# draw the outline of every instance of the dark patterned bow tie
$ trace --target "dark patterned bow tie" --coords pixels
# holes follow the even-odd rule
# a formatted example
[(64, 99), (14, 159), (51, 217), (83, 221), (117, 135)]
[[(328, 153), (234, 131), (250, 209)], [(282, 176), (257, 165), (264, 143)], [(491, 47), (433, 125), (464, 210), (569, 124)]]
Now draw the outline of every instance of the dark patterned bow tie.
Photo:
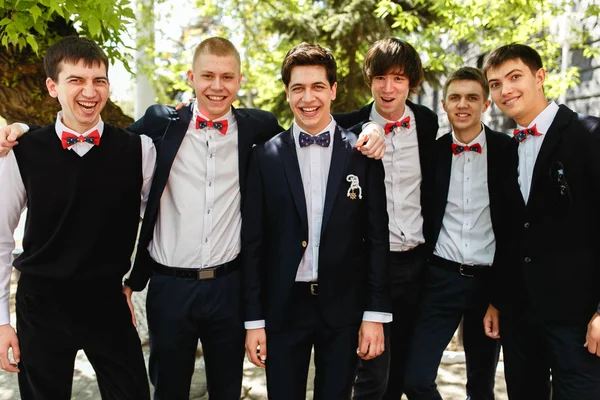
[(63, 149), (67, 149), (74, 145), (78, 143), (86, 143), (98, 146), (100, 142), (99, 130), (95, 130), (86, 136), (79, 136), (69, 132), (63, 130), (61, 137)]
[(514, 137), (515, 140), (519, 142), (519, 143), (524, 141), (529, 136), (541, 136), (542, 134), (537, 129), (536, 125), (532, 126), (534, 127), (523, 129), (524, 130), (515, 129), (513, 133)]
[(315, 136), (313, 136), (304, 132), (300, 132), (299, 143), (301, 147), (306, 147), (311, 145), (316, 144), (322, 147), (329, 147), (331, 139), (328, 131)]
[(387, 135), (391, 133), (394, 129), (402, 127), (403, 128), (409, 129), (410, 127), (410, 116), (406, 117), (400, 121), (387, 123), (384, 128), (385, 134)]
[(225, 135), (227, 131), (228, 125), (228, 121), (226, 120), (213, 121), (207, 120), (204, 119), (199, 116), (197, 116), (196, 121), (196, 129), (203, 129), (209, 127), (211, 127), (217, 130), (223, 135)]
[(452, 146), (452, 152), (454, 155), (458, 155), (466, 151), (472, 151), (477, 153), (481, 153), (482, 149), (481, 145), (477, 143), (472, 145), (473, 146), (464, 146), (453, 143)]

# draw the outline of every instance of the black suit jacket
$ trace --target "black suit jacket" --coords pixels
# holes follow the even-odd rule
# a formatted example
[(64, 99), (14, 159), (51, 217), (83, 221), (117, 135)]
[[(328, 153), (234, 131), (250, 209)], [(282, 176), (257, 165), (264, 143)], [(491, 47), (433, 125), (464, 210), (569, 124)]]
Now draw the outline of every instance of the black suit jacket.
[(544, 323), (567, 324), (586, 324), (595, 312), (600, 299), (600, 118), (578, 115), (562, 104), (545, 137), (535, 164), (529, 198), (526, 205), (519, 191), (516, 200), (516, 222), (513, 235), (515, 239), (511, 251), (515, 257), (502, 272), (500, 284), (502, 288), (502, 311), (513, 312), (529, 311), (532, 317)]
[[(413, 103), (407, 99), (406, 104), (410, 107), (414, 114), (416, 122), (419, 153), (422, 178), (421, 187), (421, 211), (424, 222), (424, 235), (426, 243), (428, 249), (433, 251), (431, 233), (428, 229), (431, 225), (429, 221), (431, 217), (431, 212), (428, 199), (430, 199), (433, 193), (434, 155), (434, 148), (439, 127), (437, 115), (427, 107)], [(352, 126), (352, 131), (359, 132), (363, 123), (370, 120), (370, 112), (375, 103), (370, 103), (361, 109), (348, 113), (333, 114), (333, 117), (340, 126), (350, 129)]]
[[(501, 266), (506, 264), (511, 237), (512, 208), (508, 194), (510, 190), (516, 190), (518, 159), (516, 142), (506, 134), (494, 131), (485, 126), (486, 141), (488, 190), (490, 203), (490, 215), (496, 243), (496, 251), (494, 257), (494, 267), (500, 269)], [(435, 248), (442, 225), (448, 198), (453, 154), (451, 148), (453, 136), (449, 133), (444, 135), (437, 140), (434, 154), (436, 161), (434, 184), (434, 192), (431, 199), (432, 214), (430, 231), (432, 235), (432, 249)], [(495, 302), (496, 293), (490, 292), (490, 299)]]
[[(158, 153), (155, 172), (139, 237), (137, 253), (133, 268), (127, 283), (134, 290), (139, 291), (145, 287), (152, 272), (148, 262), (149, 256), (147, 248), (153, 234), (154, 228), (160, 205), (160, 199), (168, 181), (170, 170), (189, 125), (192, 115), (191, 105), (176, 111), (169, 107), (158, 105), (150, 106), (144, 116), (127, 129), (140, 134), (146, 134), (154, 140)], [(238, 125), (238, 140), (240, 188), (243, 200), (245, 192), (246, 171), (251, 150), (254, 145), (264, 142), (282, 130), (275, 117), (272, 113), (254, 109), (234, 109), (232, 109)]]
[[(387, 259), (389, 248), (389, 236), (383, 166), (381, 162), (365, 157), (353, 148), (358, 135), (338, 127), (332, 139), (333, 152), (328, 176), (319, 251), (319, 304), (323, 317), (333, 328), (361, 322), (363, 311), (391, 312), (388, 282), (389, 274)], [(303, 185), (293, 137), (290, 128), (254, 150), (248, 175), (246, 198), (243, 206), (242, 243), (246, 320), (266, 320), (267, 328), (277, 330), (284, 325), (297, 270), (309, 240), (307, 214)], [(350, 185), (345, 178), (350, 174), (356, 175), (362, 188), (362, 199), (351, 199), (346, 195)]]

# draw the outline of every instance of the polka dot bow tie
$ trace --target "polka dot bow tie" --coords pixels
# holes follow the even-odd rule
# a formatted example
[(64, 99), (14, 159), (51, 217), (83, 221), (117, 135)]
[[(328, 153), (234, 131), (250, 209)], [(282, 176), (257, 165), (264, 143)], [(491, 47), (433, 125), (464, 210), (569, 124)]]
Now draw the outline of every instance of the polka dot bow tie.
[(78, 143), (86, 143), (98, 146), (100, 143), (100, 136), (98, 130), (95, 130), (86, 136), (80, 135), (79, 136), (69, 132), (63, 130), (61, 137), (62, 145), (64, 149), (67, 149)]
[(299, 143), (301, 147), (306, 147), (311, 145), (316, 144), (322, 147), (329, 147), (331, 139), (329, 132), (324, 132), (318, 135), (313, 136), (304, 132), (300, 132)]
[(482, 149), (480, 144), (476, 143), (471, 146), (464, 146), (453, 143), (452, 146), (452, 152), (454, 155), (458, 155), (466, 151), (472, 151), (477, 153), (481, 153)]
[(515, 129), (513, 133), (514, 137), (514, 139), (520, 143), (527, 139), (528, 136), (541, 136), (542, 134), (537, 129), (536, 125), (533, 126), (533, 127), (521, 130), (517, 129)]
[(410, 127), (410, 116), (406, 117), (400, 121), (392, 122), (386, 124), (384, 128), (385, 134), (387, 135), (391, 133), (394, 129), (402, 127), (403, 128), (409, 129)]
[(209, 127), (211, 127), (217, 130), (223, 135), (225, 135), (227, 131), (228, 126), (228, 122), (227, 120), (223, 120), (215, 121), (206, 120), (198, 116), (197, 115), (196, 122), (196, 128), (197, 130), (202, 129)]

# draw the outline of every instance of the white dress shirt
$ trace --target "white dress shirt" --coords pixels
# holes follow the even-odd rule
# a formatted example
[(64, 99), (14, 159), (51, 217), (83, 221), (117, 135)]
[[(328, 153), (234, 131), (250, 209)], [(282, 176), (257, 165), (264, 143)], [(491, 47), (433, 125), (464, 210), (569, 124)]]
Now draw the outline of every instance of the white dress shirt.
[[(410, 128), (397, 128), (385, 136), (386, 147), (383, 162), (385, 173), (385, 182), (387, 198), (387, 211), (389, 216), (390, 250), (399, 252), (411, 250), (420, 244), (424, 243), (423, 228), (423, 218), (421, 212), (421, 187), (422, 177), (417, 132), (417, 123), (413, 112), (407, 104), (403, 115), (398, 121), (410, 116)], [(371, 110), (370, 119), (383, 128), (388, 122), (397, 122), (387, 120), (380, 115), (373, 106)]]
[(519, 162), (518, 173), (519, 173), (518, 180), (519, 184), (525, 203), (527, 203), (529, 197), (534, 169), (536, 160), (544, 140), (547, 132), (551, 125), (559, 109), (558, 105), (553, 101), (526, 127), (519, 126), (516, 128), (520, 130), (533, 127), (535, 125), (541, 136), (537, 136), (527, 135), (526, 139), (518, 145)]
[(462, 143), (457, 140), (452, 131), (452, 142), (463, 146), (477, 144), (481, 146), (482, 152), (465, 151), (452, 157), (451, 172), (447, 203), (439, 236), (435, 247), (434, 254), (442, 258), (462, 264), (475, 265), (491, 265), (495, 254), (495, 238), (491, 222), (488, 185), (488, 171), (486, 137), (483, 129), (474, 140), (467, 144)]
[[(12, 270), (12, 252), (15, 246), (13, 234), (18, 224), (22, 212), (26, 206), (26, 192), (14, 153), (10, 152), (6, 157), (0, 159), (0, 182), (2, 182), (2, 190), (0, 190), (0, 325), (10, 324), (9, 309), (9, 298), (10, 278)], [(143, 214), (154, 171), (156, 156), (156, 150), (151, 138), (141, 134), (143, 184), (142, 184), (140, 217)], [(55, 125), (55, 130), (59, 140), (61, 140), (62, 132), (67, 131), (78, 136), (85, 136), (96, 129), (102, 137), (104, 125), (102, 120), (93, 128), (81, 135), (64, 126), (61, 119), (63, 114), (59, 111)], [(82, 157), (91, 149), (93, 145), (85, 142), (78, 142), (65, 151), (73, 151)]]
[(196, 130), (196, 116), (208, 119), (199, 112), (195, 103), (192, 119), (172, 165), (167, 183), (161, 198), (159, 211), (154, 229), (153, 238), (148, 247), (151, 257), (158, 263), (172, 267), (193, 268), (206, 268), (222, 264), (233, 260), (238, 256), (241, 246), (241, 198), (239, 174), (238, 124), (231, 110), (224, 116), (215, 120), (228, 120), (228, 128), (225, 135), (211, 127)]

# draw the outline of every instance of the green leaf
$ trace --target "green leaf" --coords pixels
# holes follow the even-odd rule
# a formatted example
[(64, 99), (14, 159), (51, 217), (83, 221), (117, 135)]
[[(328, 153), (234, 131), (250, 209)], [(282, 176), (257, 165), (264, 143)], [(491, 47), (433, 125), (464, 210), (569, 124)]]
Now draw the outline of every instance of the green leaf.
[(6, 17), (1, 20), (0, 21), (0, 26), (3, 26), (8, 24), (12, 22), (13, 21), (9, 18), (6, 18)]
[(26, 40), (29, 45), (36, 54), (38, 53), (38, 44), (33, 35), (28, 35), (26, 38)]
[(36, 5), (35, 5), (29, 9), (32, 16), (34, 23), (38, 21), (37, 20), (42, 14), (42, 12), (40, 8)]
[(87, 28), (89, 32), (92, 37), (96, 37), (99, 36), (101, 29), (101, 24), (100, 20), (96, 17), (95, 16), (91, 16), (89, 20), (87, 22)]

